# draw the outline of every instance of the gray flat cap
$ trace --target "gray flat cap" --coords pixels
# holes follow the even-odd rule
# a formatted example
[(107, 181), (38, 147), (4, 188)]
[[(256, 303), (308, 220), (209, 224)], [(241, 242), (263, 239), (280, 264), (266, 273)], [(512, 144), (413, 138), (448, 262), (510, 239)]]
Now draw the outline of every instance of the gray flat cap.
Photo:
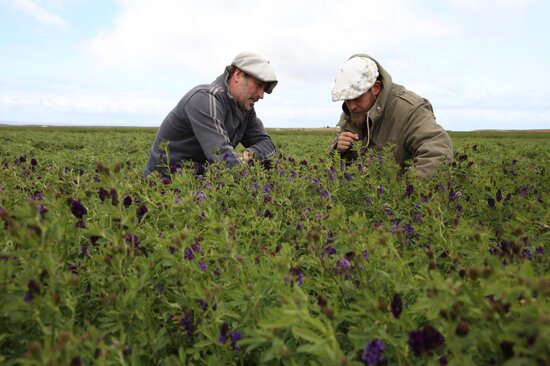
[(247, 74), (248, 74), (265, 83), (266, 83), (265, 92), (271, 95), (271, 93), (278, 82), (276, 74), (269, 61), (254, 53), (248, 52), (242, 52), (235, 57), (231, 64), (235, 66)]

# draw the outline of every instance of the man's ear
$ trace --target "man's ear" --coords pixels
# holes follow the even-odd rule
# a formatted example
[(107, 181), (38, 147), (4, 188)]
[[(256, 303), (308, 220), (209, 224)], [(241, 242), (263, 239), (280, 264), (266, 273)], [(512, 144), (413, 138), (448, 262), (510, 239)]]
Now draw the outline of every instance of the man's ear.
[(235, 78), (239, 79), (243, 77), (244, 76), (245, 76), (244, 72), (238, 68), (236, 68), (234, 74)]
[(375, 96), (378, 96), (381, 90), (382, 86), (380, 80), (376, 80), (372, 87), (373, 93), (374, 91)]

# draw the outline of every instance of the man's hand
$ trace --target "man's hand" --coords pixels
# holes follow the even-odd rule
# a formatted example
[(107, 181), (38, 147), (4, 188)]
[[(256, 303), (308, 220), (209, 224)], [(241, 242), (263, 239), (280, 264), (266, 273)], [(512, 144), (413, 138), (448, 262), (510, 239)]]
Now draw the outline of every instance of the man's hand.
[(247, 162), (253, 159), (254, 155), (252, 151), (246, 150), (241, 154), (240, 159), (243, 161)]
[(359, 140), (359, 136), (357, 134), (350, 132), (341, 132), (338, 137), (337, 144), (337, 151), (341, 153), (346, 151), (350, 149), (352, 146), (354, 142)]

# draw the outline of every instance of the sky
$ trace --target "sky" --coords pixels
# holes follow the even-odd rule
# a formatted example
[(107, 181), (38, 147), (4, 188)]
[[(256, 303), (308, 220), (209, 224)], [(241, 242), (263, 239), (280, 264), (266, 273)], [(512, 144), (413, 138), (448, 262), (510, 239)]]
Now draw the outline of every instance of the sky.
[(16, 124), (157, 127), (186, 92), (196, 85), (213, 81), (239, 52), (246, 51), (258, 53), (270, 61), (279, 79), (277, 88), (254, 106), (266, 128), (304, 128), (335, 127), (341, 110), (341, 102), (331, 102), (331, 92), (337, 71), (353, 53), (366, 53), (374, 57), (392, 75), (393, 81), (426, 98), (432, 103), (438, 123), (450, 131), (468, 131), (484, 129), (550, 129), (550, 0), (332, 0), (273, 0), (269, 1), (217, 0), (0, 0), (0, 123)]

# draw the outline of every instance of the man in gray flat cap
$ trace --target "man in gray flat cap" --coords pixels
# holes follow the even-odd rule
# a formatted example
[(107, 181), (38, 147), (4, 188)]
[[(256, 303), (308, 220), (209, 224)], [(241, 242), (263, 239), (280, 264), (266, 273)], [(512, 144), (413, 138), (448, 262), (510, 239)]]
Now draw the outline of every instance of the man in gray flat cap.
[(453, 149), (452, 142), (448, 134), (436, 121), (432, 107), (429, 101), (393, 82), (390, 74), (373, 58), (364, 54), (355, 54), (338, 71), (332, 93), (332, 101), (343, 101), (341, 118), (338, 123), (340, 133), (329, 150), (338, 152), (344, 159), (356, 159), (359, 153), (354, 149), (354, 142), (361, 141), (360, 153), (371, 147), (380, 147), (389, 143), (395, 144), (394, 158), (402, 166), (407, 161), (412, 160), (413, 165), (412, 169), (422, 176), (429, 177), (435, 174), (442, 161), (453, 161)]
[[(255, 53), (244, 52), (237, 55), (232, 62), (218, 78), (210, 84), (199, 85), (187, 92), (171, 112), (167, 115), (157, 131), (143, 175), (148, 176), (156, 170), (165, 176), (176, 171), (183, 161), (192, 161), (202, 164), (208, 161), (226, 161), (228, 168), (253, 159), (263, 162), (269, 161), (276, 154), (276, 149), (254, 109), (254, 104), (264, 97), (264, 93), (271, 94), (278, 81), (270, 62)], [(237, 154), (235, 149), (240, 142), (247, 149), (241, 154)]]

